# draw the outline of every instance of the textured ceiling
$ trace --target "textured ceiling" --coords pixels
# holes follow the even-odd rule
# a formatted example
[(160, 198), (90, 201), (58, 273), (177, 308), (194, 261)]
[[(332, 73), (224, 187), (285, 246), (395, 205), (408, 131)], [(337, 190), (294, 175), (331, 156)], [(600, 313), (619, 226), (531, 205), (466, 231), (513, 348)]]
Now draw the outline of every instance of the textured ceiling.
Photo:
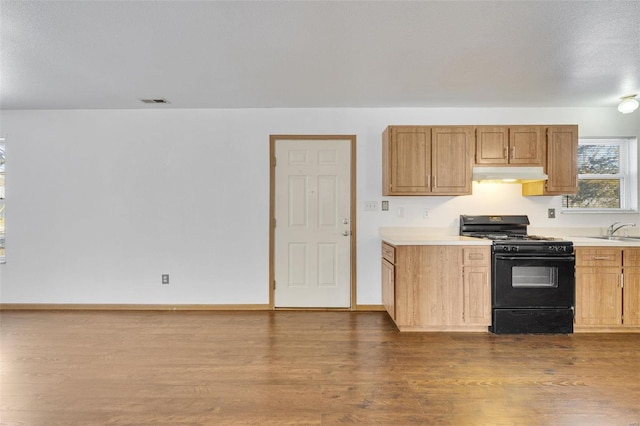
[[(640, 1), (411, 1), (283, 1), (58, 1), (0, 0), (0, 106), (4, 109), (319, 107), (395, 107), (568, 106), (577, 107), (612, 106), (625, 94), (640, 93)], [(140, 98), (168, 98), (170, 105), (145, 105)]]

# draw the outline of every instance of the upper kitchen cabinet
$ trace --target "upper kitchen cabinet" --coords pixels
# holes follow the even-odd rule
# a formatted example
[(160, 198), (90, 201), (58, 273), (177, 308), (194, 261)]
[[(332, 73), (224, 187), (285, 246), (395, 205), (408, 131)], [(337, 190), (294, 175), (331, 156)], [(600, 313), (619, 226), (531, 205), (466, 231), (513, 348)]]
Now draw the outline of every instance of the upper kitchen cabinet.
[(488, 166), (511, 165), (524, 166), (544, 166), (544, 128), (540, 126), (478, 126), (476, 130), (475, 165)]
[(388, 126), (383, 133), (383, 150), (382, 154), (383, 164), (383, 195), (425, 195), (431, 192), (430, 178), (431, 158), (431, 131), (429, 127), (418, 126), (414, 127), (406, 126)]
[(522, 194), (526, 196), (531, 195), (555, 195), (576, 194), (578, 190), (578, 125), (565, 125), (563, 126), (551, 126), (546, 128), (546, 160), (545, 171), (548, 176), (548, 181), (531, 182), (522, 184)]
[(407, 126), (389, 126), (383, 133), (383, 195), (467, 195), (471, 193), (472, 152), (475, 138), (473, 126), (449, 127)]

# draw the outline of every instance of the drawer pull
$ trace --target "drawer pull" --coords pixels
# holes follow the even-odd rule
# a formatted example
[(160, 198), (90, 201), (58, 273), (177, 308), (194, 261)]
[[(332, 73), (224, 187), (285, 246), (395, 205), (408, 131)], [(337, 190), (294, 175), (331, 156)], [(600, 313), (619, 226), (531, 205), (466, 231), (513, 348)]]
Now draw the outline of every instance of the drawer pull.
[(594, 255), (593, 260), (611, 260), (614, 259), (610, 256), (595, 256)]
[(469, 255), (469, 259), (472, 260), (483, 260), (484, 258), (484, 257), (483, 253), (470, 253)]

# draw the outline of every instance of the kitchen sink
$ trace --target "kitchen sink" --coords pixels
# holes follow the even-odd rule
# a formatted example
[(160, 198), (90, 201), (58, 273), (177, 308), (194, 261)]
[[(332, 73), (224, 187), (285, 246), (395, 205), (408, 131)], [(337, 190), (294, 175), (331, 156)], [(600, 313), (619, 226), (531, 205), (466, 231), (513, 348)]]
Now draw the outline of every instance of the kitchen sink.
[(585, 238), (591, 238), (604, 240), (617, 241), (640, 241), (640, 237), (630, 236), (588, 236)]

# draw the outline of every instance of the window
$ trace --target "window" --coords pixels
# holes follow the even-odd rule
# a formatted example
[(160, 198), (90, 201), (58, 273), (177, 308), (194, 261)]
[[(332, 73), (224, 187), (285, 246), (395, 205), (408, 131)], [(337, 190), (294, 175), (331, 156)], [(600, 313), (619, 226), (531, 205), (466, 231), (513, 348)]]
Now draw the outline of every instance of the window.
[(624, 138), (613, 138), (609, 139), (580, 139), (578, 149), (578, 194), (563, 196), (563, 206), (566, 210), (610, 212), (615, 211), (629, 211), (637, 209), (637, 158), (636, 139)]

